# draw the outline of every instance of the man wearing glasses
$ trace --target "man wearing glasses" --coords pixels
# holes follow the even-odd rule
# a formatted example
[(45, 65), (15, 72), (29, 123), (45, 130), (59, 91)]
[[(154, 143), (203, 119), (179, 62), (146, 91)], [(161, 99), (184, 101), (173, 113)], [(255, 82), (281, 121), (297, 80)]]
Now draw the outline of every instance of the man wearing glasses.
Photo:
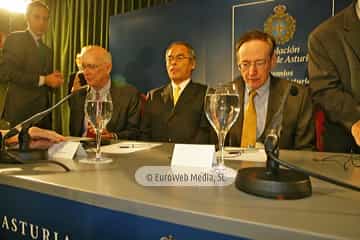
[(191, 78), (192, 72), (196, 66), (196, 57), (193, 48), (188, 44), (184, 42), (174, 42), (166, 49), (165, 57), (167, 72), (171, 83), (159, 88), (154, 89), (149, 92), (147, 101), (144, 108), (144, 113), (141, 125), (141, 135), (139, 139), (149, 141), (169, 142), (182, 143), (207, 143), (209, 140), (209, 125), (206, 119), (204, 111), (204, 98), (206, 91), (206, 86), (198, 83), (194, 83)]
[[(129, 85), (120, 85), (111, 81), (110, 74), (112, 67), (112, 58), (110, 52), (99, 46), (87, 46), (81, 56), (81, 66), (86, 82), (90, 87), (90, 91), (94, 91), (100, 98), (110, 91), (113, 105), (113, 110), (111, 119), (104, 130), (102, 132), (102, 139), (135, 139), (138, 133), (140, 114), (140, 109), (139, 92), (133, 87)], [(70, 134), (73, 136), (82, 136), (95, 137), (95, 130), (87, 121), (84, 117), (84, 107), (86, 95), (86, 91), (79, 91), (74, 97), (70, 98), (69, 102), (71, 114), (70, 115)]]
[(287, 149), (311, 149), (313, 145), (314, 130), (312, 116), (312, 106), (309, 94), (308, 89), (284, 79), (282, 79), (272, 76), (270, 72), (276, 64), (276, 58), (274, 50), (276, 46), (274, 38), (266, 33), (255, 30), (244, 34), (237, 43), (236, 48), (236, 55), (238, 68), (241, 74), (241, 79), (235, 80), (239, 87), (241, 112), (237, 121), (231, 129), (229, 133), (229, 144), (232, 146), (251, 147), (255, 147), (256, 142), (263, 142), (270, 129), (272, 128), (271, 123), (277, 110), (278, 110), (284, 94), (292, 83), (294, 89), (287, 97), (283, 113), (282, 128), (280, 139), (280, 148)]

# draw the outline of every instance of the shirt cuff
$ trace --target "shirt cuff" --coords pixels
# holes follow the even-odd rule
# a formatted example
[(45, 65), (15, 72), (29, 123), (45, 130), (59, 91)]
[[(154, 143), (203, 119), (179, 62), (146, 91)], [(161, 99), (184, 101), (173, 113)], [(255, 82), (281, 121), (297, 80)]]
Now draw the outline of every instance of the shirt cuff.
[(45, 76), (40, 76), (39, 79), (38, 86), (43, 86), (45, 83)]

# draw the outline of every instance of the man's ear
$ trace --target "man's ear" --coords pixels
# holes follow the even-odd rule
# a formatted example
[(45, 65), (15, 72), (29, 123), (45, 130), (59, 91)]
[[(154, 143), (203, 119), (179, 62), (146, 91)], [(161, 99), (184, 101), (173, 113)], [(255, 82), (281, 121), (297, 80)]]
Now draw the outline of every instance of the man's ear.
[(193, 71), (196, 67), (196, 60), (193, 59), (192, 62), (192, 69)]
[(107, 67), (107, 70), (110, 75), (112, 68), (112, 63), (109, 63)]
[(271, 69), (272, 69), (276, 66), (277, 62), (277, 58), (274, 52), (271, 58)]

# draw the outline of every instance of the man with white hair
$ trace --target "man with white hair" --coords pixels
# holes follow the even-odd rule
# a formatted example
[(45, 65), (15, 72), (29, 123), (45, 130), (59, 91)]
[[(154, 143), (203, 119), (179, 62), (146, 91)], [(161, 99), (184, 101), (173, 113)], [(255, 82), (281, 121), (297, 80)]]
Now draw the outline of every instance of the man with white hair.
[[(112, 61), (111, 54), (105, 49), (99, 46), (88, 46), (82, 54), (81, 59), (81, 66), (86, 82), (90, 87), (90, 91), (95, 91), (101, 98), (105, 93), (110, 92), (113, 104), (113, 111), (111, 119), (102, 133), (102, 139), (135, 139), (138, 132), (138, 126), (140, 118), (140, 107), (139, 92), (133, 87), (129, 85), (122, 85), (120, 86), (112, 82), (110, 78), (110, 74), (112, 67)], [(69, 100), (71, 114), (70, 115), (70, 134), (73, 136), (81, 136), (90, 135), (94, 136), (94, 130), (84, 117), (84, 107), (86, 95), (85, 91), (79, 91), (76, 95)]]

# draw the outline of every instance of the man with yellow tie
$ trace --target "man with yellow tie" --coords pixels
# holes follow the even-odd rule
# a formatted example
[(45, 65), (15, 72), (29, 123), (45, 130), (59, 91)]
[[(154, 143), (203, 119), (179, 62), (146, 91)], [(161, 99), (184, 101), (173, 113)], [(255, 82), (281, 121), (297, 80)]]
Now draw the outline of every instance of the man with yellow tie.
[(271, 123), (290, 85), (293, 85), (291, 93), (287, 96), (283, 112), (282, 129), (279, 146), (283, 149), (313, 149), (314, 130), (312, 114), (312, 105), (308, 88), (303, 86), (298, 85), (288, 80), (282, 79), (272, 76), (270, 72), (276, 64), (276, 57), (275, 53), (276, 43), (272, 36), (260, 31), (254, 30), (244, 34), (239, 40), (236, 45), (236, 55), (238, 68), (241, 74), (241, 79), (235, 80), (239, 87), (241, 111), (238, 120), (231, 129), (229, 133), (229, 145), (233, 146), (250, 147), (255, 147), (256, 142), (263, 142), (270, 129), (272, 128)]
[(167, 72), (170, 80), (169, 84), (150, 91), (144, 109), (143, 118), (141, 124), (141, 133), (140, 140), (182, 143), (208, 143), (209, 139), (209, 126), (204, 113), (204, 98), (206, 91), (206, 86), (192, 81), (191, 77), (192, 73), (196, 66), (196, 58), (194, 49), (188, 44), (184, 42), (173, 42), (167, 49), (165, 53), (165, 57)]

